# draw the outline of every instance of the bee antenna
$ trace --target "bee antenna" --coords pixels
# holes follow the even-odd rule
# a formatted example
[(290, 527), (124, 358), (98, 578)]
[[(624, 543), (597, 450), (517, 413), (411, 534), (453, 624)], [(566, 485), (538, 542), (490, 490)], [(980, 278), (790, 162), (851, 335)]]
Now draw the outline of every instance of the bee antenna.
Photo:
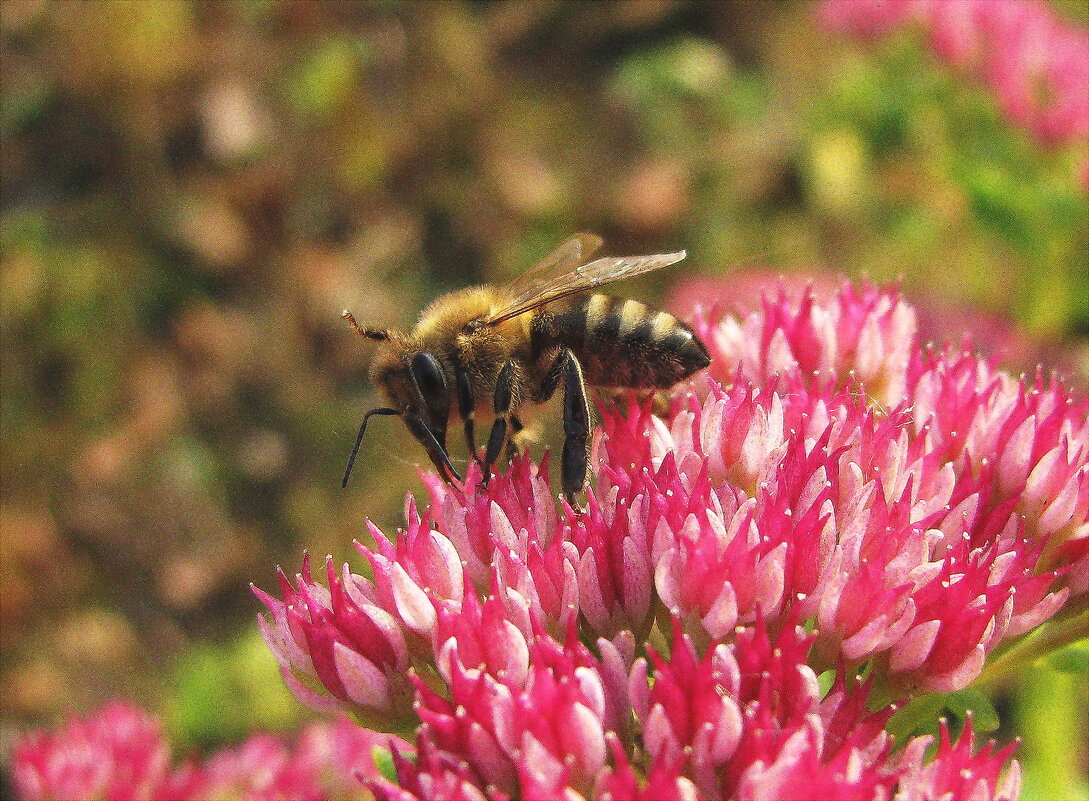
[(342, 488), (346, 488), (369, 420), (372, 415), (399, 415), (400, 411), (390, 408), (384, 408), (380, 407), (368, 411), (364, 416), (353, 448), (350, 455), (342, 481)]
[(389, 332), (385, 329), (373, 329), (365, 327), (359, 325), (350, 311), (345, 308), (342, 312), (342, 318), (346, 320), (353, 331), (363, 337), (378, 341), (385, 341), (389, 339)]

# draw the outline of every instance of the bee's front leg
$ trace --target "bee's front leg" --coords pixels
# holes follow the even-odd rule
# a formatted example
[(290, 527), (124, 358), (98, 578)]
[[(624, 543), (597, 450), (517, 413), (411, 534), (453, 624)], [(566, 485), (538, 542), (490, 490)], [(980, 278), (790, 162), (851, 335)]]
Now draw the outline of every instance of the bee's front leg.
[(492, 426), (485, 453), (481, 486), (486, 486), (490, 477), (490, 469), (497, 459), (507, 438), (508, 424), (519, 378), (516, 363), (509, 360), (499, 373), (493, 398), (494, 402), (493, 408), (496, 418)]

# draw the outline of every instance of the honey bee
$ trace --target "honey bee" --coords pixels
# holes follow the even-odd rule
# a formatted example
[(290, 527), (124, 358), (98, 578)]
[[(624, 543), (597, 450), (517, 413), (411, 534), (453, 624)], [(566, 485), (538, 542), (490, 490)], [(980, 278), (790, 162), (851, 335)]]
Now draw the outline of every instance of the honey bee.
[(347, 309), (342, 314), (355, 332), (379, 344), (368, 374), (388, 405), (369, 410), (364, 416), (342, 480), (345, 488), (370, 418), (375, 415), (399, 415), (446, 482), (462, 482), (445, 445), (450, 419), (461, 420), (470, 456), (479, 461), (475, 431), (477, 414), (494, 416), (481, 464), (484, 483), (504, 446), (517, 447), (524, 427), (517, 413), (522, 404), (540, 404), (550, 399), (562, 382), (564, 440), (561, 465), (562, 489), (572, 507), (588, 483), (588, 445), (592, 431), (586, 387), (664, 390), (710, 365), (709, 352), (692, 329), (667, 312), (654, 310), (635, 300), (617, 298), (585, 290), (672, 265), (685, 257), (685, 251), (654, 255), (590, 259), (603, 243), (597, 235), (579, 234), (566, 241), (506, 287), (477, 286), (442, 296), (426, 308), (411, 333), (360, 326)]

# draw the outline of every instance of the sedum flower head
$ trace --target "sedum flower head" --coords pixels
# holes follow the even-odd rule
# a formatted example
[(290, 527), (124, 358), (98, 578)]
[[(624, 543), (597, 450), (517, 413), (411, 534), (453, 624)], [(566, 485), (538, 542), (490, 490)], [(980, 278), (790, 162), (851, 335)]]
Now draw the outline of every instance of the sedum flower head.
[[(597, 480), (581, 513), (553, 500), (546, 457), (539, 465), (522, 455), (482, 490), (476, 466), (458, 490), (425, 473), (426, 505), (407, 499), (405, 527), (389, 537), (370, 522), (357, 568), (329, 559), (316, 571), (307, 555), (293, 579), (281, 572), (277, 594), (254, 590), (266, 607), (260, 627), (292, 691), (306, 704), (356, 718), (310, 729), (292, 749), (264, 734), (205, 760), (174, 768), (157, 720), (123, 704), (19, 741), (13, 752), (13, 778), (22, 797), (90, 799), (340, 798), (417, 799), (861, 799), (1016, 798), (1020, 775), (1010, 747), (975, 746), (970, 717), (956, 740), (943, 723), (938, 737), (894, 742), (885, 726), (900, 702), (926, 692), (959, 691), (996, 664), (995, 655), (1051, 619), (1065, 619), (1058, 631), (1076, 631), (1089, 599), (1089, 401), (1044, 374), (1014, 378), (966, 351), (920, 347), (914, 310), (894, 291), (864, 285), (817, 296), (778, 288), (743, 319), (698, 311), (694, 325), (715, 357), (710, 373), (678, 392), (664, 415), (633, 397), (624, 411), (605, 406), (592, 455)], [(388, 770), (376, 770), (374, 747), (391, 750)]]
[[(711, 371), (675, 395), (671, 409), (660, 417), (634, 398), (623, 412), (606, 406), (592, 452), (597, 482), (580, 514), (554, 500), (546, 465), (520, 456), (484, 490), (472, 465), (464, 489), (451, 489), (426, 473), (427, 509), (408, 499), (405, 528), (390, 537), (368, 523), (372, 544), (358, 546), (367, 574), (328, 561), (320, 581), (305, 562), (294, 583), (281, 576), (280, 598), (257, 591), (268, 610), (261, 628), (299, 700), (407, 736), (414, 744), (394, 749), (395, 776), (368, 780), (377, 798), (738, 799), (1016, 797), (1018, 770), (1008, 748), (973, 751), (971, 724), (955, 743), (945, 731), (932, 758), (925, 758), (926, 738), (893, 744), (884, 726), (898, 699), (964, 688), (979, 676), (993, 654), (1052, 618), (1079, 615), (1089, 594), (1089, 403), (1054, 378), (1010, 376), (971, 353), (921, 347), (914, 311), (895, 291), (863, 285), (818, 297), (777, 290), (744, 319), (698, 311), (694, 325), (714, 356)], [(826, 693), (817, 677), (833, 678)]]
[(12, 777), (17, 797), (25, 801), (211, 801), (221, 799), (328, 801), (360, 797), (360, 778), (378, 775), (372, 749), (389, 747), (390, 736), (364, 730), (344, 718), (330, 724), (314, 724), (304, 730), (295, 746), (289, 747), (278, 738), (265, 734), (255, 735), (236, 747), (221, 750), (203, 761), (192, 760), (175, 768), (171, 764), (170, 748), (158, 719), (126, 703), (114, 702), (85, 718), (72, 717), (55, 731), (30, 733), (18, 739), (12, 751)]
[(112, 801), (151, 799), (154, 791), (165, 783), (169, 769), (169, 751), (157, 720), (126, 704), (114, 703), (104, 707), (95, 715), (87, 719), (72, 717), (57, 732), (40, 732), (26, 735), (17, 742), (13, 750), (13, 781), (21, 797), (29, 800), (56, 798), (103, 798)]

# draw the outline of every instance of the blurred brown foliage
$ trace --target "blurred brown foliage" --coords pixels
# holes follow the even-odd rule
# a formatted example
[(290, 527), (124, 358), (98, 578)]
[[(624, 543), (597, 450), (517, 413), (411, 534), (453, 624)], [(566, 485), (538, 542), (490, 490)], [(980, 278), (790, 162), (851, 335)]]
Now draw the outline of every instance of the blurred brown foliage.
[[(249, 626), (256, 607), (246, 583), (270, 584), (277, 561), (292, 569), (302, 548), (345, 556), (366, 515), (390, 525), (424, 455), (394, 422), (374, 424), (347, 492), (338, 480), (360, 416), (373, 395), (364, 378), (370, 351), (339, 319), (344, 306), (372, 324), (408, 326), (431, 296), (474, 282), (507, 280), (575, 230), (603, 233), (613, 253), (689, 248), (688, 272), (714, 273), (755, 257), (782, 269), (826, 263), (888, 279), (904, 273), (920, 292), (1001, 306), (1022, 262), (972, 227), (970, 203), (940, 170), (917, 170), (910, 153), (873, 165), (863, 142), (831, 125), (812, 125), (815, 93), (828, 90), (826, 33), (814, 33), (808, 5), (731, 2), (550, 3), (142, 2), (54, 3), (14, 0), (2, 3), (2, 242), (0, 564), (0, 713), (27, 719), (111, 695), (161, 693), (165, 667), (186, 647)], [(929, 227), (890, 254), (873, 223), (926, 195)], [(644, 282), (631, 292), (652, 296), (661, 289)]]
[(632, 112), (602, 90), (624, 48), (653, 30), (725, 26), (735, 12), (663, 3), (576, 8), (541, 5), (305, 3), (3, 3), (3, 268), (3, 646), (0, 661), (5, 715), (34, 716), (130, 688), (136, 692), (192, 638), (220, 637), (254, 612), (247, 581), (270, 582), (274, 563), (295, 564), (300, 548), (343, 551), (362, 530), (363, 514), (392, 519), (420, 457), (395, 425), (372, 432), (349, 492), (336, 480), (369, 391), (363, 379), (369, 349), (342, 326), (342, 306), (375, 323), (407, 325), (430, 295), (474, 281), (504, 279), (571, 230), (588, 227), (610, 234), (612, 247), (638, 251), (675, 237), (689, 202), (690, 169), (680, 156), (647, 153)]

